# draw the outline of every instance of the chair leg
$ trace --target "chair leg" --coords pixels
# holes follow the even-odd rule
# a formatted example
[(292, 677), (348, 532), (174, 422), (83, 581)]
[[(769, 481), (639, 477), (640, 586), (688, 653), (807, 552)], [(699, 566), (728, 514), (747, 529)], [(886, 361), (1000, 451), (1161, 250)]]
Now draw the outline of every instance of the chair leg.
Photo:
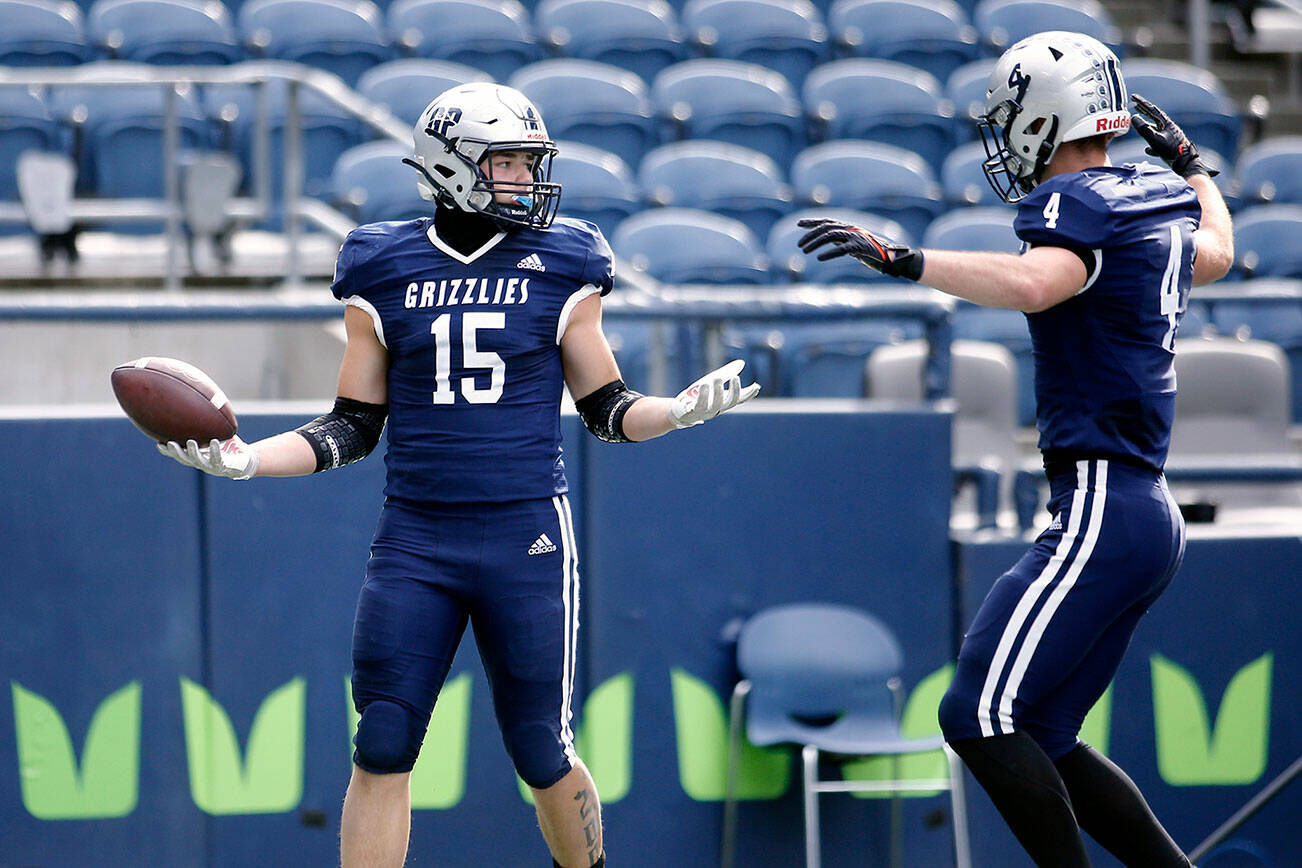
[(971, 859), (966, 806), (965, 783), (965, 768), (956, 753), (946, 745), (944, 749), (948, 760), (950, 773), (950, 788), (952, 808), (952, 819), (954, 830), (955, 862), (956, 868), (971, 868)]
[(819, 810), (817, 785), (819, 779), (817, 774), (819, 751), (814, 745), (805, 745), (802, 752), (804, 808), (806, 855), (806, 868), (820, 868), (821, 864)]
[(742, 680), (735, 686), (730, 700), (729, 723), (729, 735), (725, 789), (725, 797), (720, 862), (721, 868), (733, 868), (735, 857), (737, 831), (737, 808), (736, 789), (739, 761), (742, 721), (745, 699), (750, 691), (750, 681)]

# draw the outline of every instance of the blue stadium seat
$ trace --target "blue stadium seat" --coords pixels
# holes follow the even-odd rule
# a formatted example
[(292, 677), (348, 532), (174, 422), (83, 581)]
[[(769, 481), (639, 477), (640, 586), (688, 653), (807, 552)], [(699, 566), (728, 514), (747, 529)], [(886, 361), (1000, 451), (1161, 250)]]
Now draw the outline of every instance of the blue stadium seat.
[[(982, 58), (963, 65), (954, 70), (945, 81), (945, 94), (955, 107), (955, 112), (960, 124), (960, 137), (965, 139), (977, 137), (975, 121), (984, 114), (988, 80), (997, 62), (997, 58)], [(964, 127), (967, 131), (966, 135), (962, 134)]]
[(78, 64), (90, 59), (91, 51), (85, 31), (83, 14), (75, 3), (58, 0), (0, 0), (0, 66), (61, 66)]
[(637, 169), (638, 182), (648, 201), (656, 205), (707, 210), (743, 222), (759, 238), (764, 238), (775, 222), (793, 209), (792, 193), (777, 165), (765, 155), (742, 146), (708, 140), (689, 140), (662, 145), (648, 153)]
[(984, 42), (999, 53), (1009, 46), (1028, 36), (1044, 31), (1059, 30), (1079, 32), (1093, 37), (1109, 46), (1120, 58), (1123, 49), (1120, 29), (1115, 25), (1109, 13), (1098, 0), (979, 0), (973, 12), (973, 20)]
[(342, 153), (336, 162), (331, 179), (332, 198), (359, 223), (401, 220), (432, 216), (435, 205), (421, 197), (416, 184), (417, 173), (400, 161), (410, 154), (410, 148), (390, 140), (378, 140), (358, 145)]
[(926, 71), (891, 61), (856, 58), (831, 62), (816, 69), (805, 82), (803, 94), (807, 112), (822, 122), (824, 139), (858, 138), (884, 142), (918, 152), (935, 168), (939, 168), (946, 155), (952, 151), (958, 139), (952, 104), (944, 98), (939, 81)]
[(981, 168), (987, 157), (985, 148), (981, 140), (960, 145), (943, 161), (940, 176), (944, 198), (953, 205), (997, 205), (1003, 202), (995, 193)]
[(923, 69), (943, 81), (958, 67), (978, 59), (982, 55), (975, 28), (971, 26), (963, 9), (951, 0), (835, 0), (829, 13), (828, 22), (834, 41), (848, 55), (896, 61)]
[(1234, 235), (1237, 261), (1235, 267), (1243, 277), (1302, 277), (1302, 209), (1302, 205), (1281, 204), (1251, 206), (1239, 212), (1234, 221)]
[(245, 56), (226, 6), (206, 0), (96, 0), (88, 12), (87, 25), (91, 40), (112, 58), (161, 65), (222, 65), (236, 62)]
[(1122, 68), (1129, 94), (1139, 94), (1153, 102), (1173, 118), (1200, 149), (1206, 148), (1217, 152), (1232, 162), (1237, 157), (1242, 129), (1242, 121), (1237, 106), (1218, 78), (1211, 72), (1181, 61), (1144, 58), (1128, 61)]
[(916, 153), (887, 144), (857, 140), (838, 140), (811, 146), (800, 153), (791, 168), (791, 182), (798, 200), (803, 204), (870, 211), (900, 222), (913, 237), (920, 237), (928, 224), (947, 209), (939, 183), (929, 165)]
[(953, 338), (992, 342), (1003, 345), (1012, 353), (1018, 368), (1018, 395), (1017, 400), (1018, 424), (1025, 427), (1035, 425), (1034, 364), (1030, 334), (1025, 315), (1021, 311), (984, 307), (962, 301), (955, 307)]
[[(1136, 133), (1128, 133), (1110, 141), (1108, 149), (1111, 165), (1118, 166), (1128, 163), (1141, 163), (1146, 162), (1160, 166), (1164, 165), (1163, 161), (1146, 153), (1147, 142)], [(1214, 181), (1230, 209), (1237, 210), (1241, 204), (1235, 180), (1235, 174), (1222, 155), (1210, 148), (1199, 147), (1200, 154), (1207, 165), (1219, 172)]]
[(741, 222), (703, 210), (680, 208), (652, 208), (633, 215), (618, 226), (611, 242), (614, 252), (658, 280), (670, 283), (763, 284), (768, 282), (767, 261), (754, 234)]
[(797, 88), (815, 65), (831, 59), (832, 49), (821, 14), (809, 0), (688, 0), (682, 10), (682, 22), (693, 42), (708, 56), (760, 64), (781, 74)]
[(853, 283), (870, 283), (886, 285), (911, 286), (912, 282), (884, 275), (845, 255), (825, 261), (803, 254), (797, 246), (798, 239), (809, 231), (796, 225), (803, 218), (825, 218), (839, 220), (880, 233), (906, 244), (912, 244), (915, 240), (902, 225), (879, 214), (852, 209), (838, 208), (810, 208), (797, 211), (783, 218), (774, 225), (767, 238), (766, 248), (777, 279), (822, 284)]
[(250, 55), (299, 62), (334, 73), (352, 86), (367, 69), (398, 56), (384, 31), (383, 19), (377, 6), (369, 0), (249, 0), (239, 10), (238, 23)]
[(620, 222), (642, 209), (642, 196), (631, 168), (614, 153), (576, 142), (562, 141), (557, 144), (558, 152), (552, 163), (551, 179), (562, 186), (560, 213), (564, 216), (575, 217), (593, 222), (609, 237)]
[(777, 351), (776, 394), (793, 397), (825, 397), (862, 398), (868, 395), (866, 368), (869, 357), (880, 347), (922, 338), (924, 329), (920, 322), (904, 318), (884, 318), (846, 323), (786, 323), (781, 330), (781, 345)]
[(807, 123), (799, 98), (785, 77), (760, 65), (725, 59), (694, 59), (664, 69), (653, 81), (651, 93), (657, 112), (675, 125), (679, 138), (715, 139), (745, 146), (765, 153), (785, 169), (808, 141)]
[(614, 65), (636, 73), (648, 82), (665, 67), (693, 56), (693, 50), (686, 40), (674, 9), (664, 0), (542, 0), (534, 11), (534, 22), (540, 38), (562, 55)]
[(1021, 244), (1013, 229), (1015, 209), (1008, 207), (972, 207), (953, 210), (936, 219), (926, 230), (921, 244), (925, 248), (1005, 252), (1014, 254), (1020, 252)]
[(1261, 202), (1302, 204), (1302, 136), (1279, 136), (1266, 139), (1244, 148), (1235, 164), (1236, 186), (1240, 196), (1246, 202)]
[(476, 81), (492, 81), (491, 76), (480, 70), (459, 63), (421, 58), (402, 58), (381, 64), (365, 72), (358, 81), (356, 89), (360, 94), (376, 103), (387, 107), (394, 116), (407, 123), (414, 124), (429, 103), (440, 94), (454, 86)]
[(626, 70), (592, 61), (569, 58), (556, 58), (527, 65), (510, 78), (509, 84), (524, 93), (538, 108), (553, 139), (569, 139), (613, 152), (630, 165), (636, 165), (645, 153), (663, 140), (646, 85), (639, 76)]
[(12, 201), (18, 199), (18, 193), (15, 169), (18, 158), (24, 151), (66, 151), (63, 131), (52, 115), (45, 101), (35, 93), (23, 88), (0, 88), (0, 168), (0, 201)]
[(396, 0), (387, 12), (387, 27), (392, 39), (411, 55), (457, 62), (483, 70), (497, 81), (504, 81), (520, 67), (543, 58), (545, 52), (535, 39), (528, 11), (516, 0)]
[[(1218, 301), (1213, 308), (1212, 320), (1221, 334), (1244, 339), (1264, 340), (1280, 346), (1289, 357), (1292, 376), (1292, 416), (1294, 422), (1302, 421), (1302, 299), (1278, 300), (1254, 300), (1250, 297), (1258, 290), (1271, 291), (1278, 281), (1258, 279), (1235, 284), (1245, 297), (1243, 301)], [(1180, 335), (1187, 334), (1182, 326)]]

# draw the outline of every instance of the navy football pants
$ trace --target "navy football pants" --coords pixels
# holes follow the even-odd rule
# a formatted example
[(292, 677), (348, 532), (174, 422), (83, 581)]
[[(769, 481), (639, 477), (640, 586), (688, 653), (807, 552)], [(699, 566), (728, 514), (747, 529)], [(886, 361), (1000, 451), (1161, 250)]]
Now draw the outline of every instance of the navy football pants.
[(1073, 750), (1084, 717), (1113, 679), (1140, 618), (1168, 585), (1184, 557), (1184, 523), (1161, 474), (1116, 461), (1090, 460), (1053, 468), (1049, 476), (1051, 491), (1049, 508), (1056, 518), (1015, 566), (998, 579), (976, 615), (961, 647), (955, 677), (940, 707), (940, 721), (947, 741), (1026, 731), (1053, 760)]

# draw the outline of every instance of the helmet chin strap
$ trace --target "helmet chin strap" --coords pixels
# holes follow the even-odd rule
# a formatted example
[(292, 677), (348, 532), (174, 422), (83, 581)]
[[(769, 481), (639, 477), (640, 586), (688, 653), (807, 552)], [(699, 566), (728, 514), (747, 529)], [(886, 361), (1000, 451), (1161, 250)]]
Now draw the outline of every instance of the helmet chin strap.
[[(1057, 149), (1057, 145), (1053, 144), (1059, 128), (1059, 116), (1055, 114), (1050, 116), (1050, 128), (1048, 133), (1041, 143), (1037, 153), (1034, 169), (1029, 179), (1032, 189), (1035, 184), (1040, 183), (1041, 176)], [(1030, 193), (1030, 188), (1025, 191)]]

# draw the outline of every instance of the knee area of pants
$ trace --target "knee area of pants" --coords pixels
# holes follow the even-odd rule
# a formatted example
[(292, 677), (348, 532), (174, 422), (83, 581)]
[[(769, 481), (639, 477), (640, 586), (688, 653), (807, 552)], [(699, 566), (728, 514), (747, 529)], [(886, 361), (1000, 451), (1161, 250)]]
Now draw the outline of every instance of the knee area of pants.
[(971, 736), (970, 730), (976, 719), (976, 704), (967, 697), (953, 691), (948, 691), (943, 697), (938, 709), (938, 718), (943, 735), (950, 740)]
[(503, 737), (507, 751), (519, 776), (526, 784), (535, 789), (545, 789), (555, 784), (571, 770), (572, 766), (556, 733), (546, 726), (527, 726), (504, 732)]
[(420, 720), (419, 716), (400, 704), (382, 700), (371, 703), (363, 710), (354, 741), (356, 762), (362, 768), (375, 773), (397, 773), (410, 771), (414, 765), (424, 737), (427, 721)]

